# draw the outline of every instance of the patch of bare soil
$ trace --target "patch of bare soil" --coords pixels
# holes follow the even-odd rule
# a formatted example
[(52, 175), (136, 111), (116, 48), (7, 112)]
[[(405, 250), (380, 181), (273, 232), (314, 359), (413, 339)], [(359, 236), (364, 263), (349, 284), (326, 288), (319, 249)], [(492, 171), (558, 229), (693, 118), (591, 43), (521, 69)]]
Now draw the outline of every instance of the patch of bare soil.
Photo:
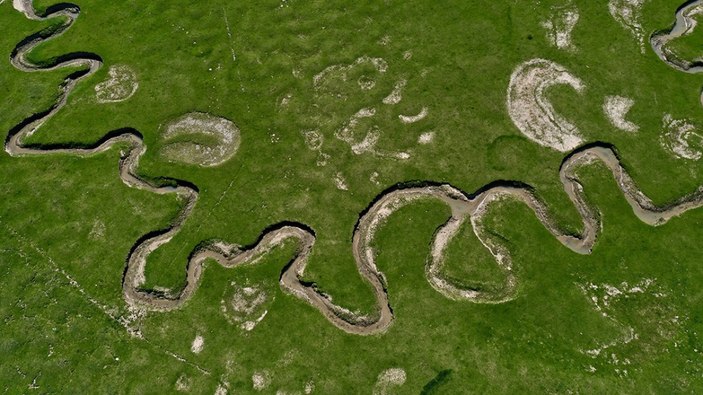
[(382, 104), (393, 105), (400, 103), (402, 99), (402, 94), (403, 90), (407, 84), (407, 80), (401, 78), (395, 85), (392, 91), (382, 100)]
[[(409, 150), (386, 149), (377, 146), (385, 132), (374, 121), (384, 109), (400, 103), (403, 98), (403, 91), (409, 81), (401, 76), (396, 81), (392, 90), (379, 103), (373, 102), (362, 105), (351, 115), (339, 117), (332, 109), (322, 110), (315, 104), (315, 115), (311, 117), (311, 129), (321, 135), (332, 132), (335, 138), (347, 144), (355, 155), (369, 154), (379, 157), (405, 160), (411, 157)], [(349, 101), (366, 102), (358, 99), (378, 89), (378, 82), (388, 74), (389, 66), (385, 59), (362, 56), (350, 64), (341, 64), (329, 66), (314, 76), (312, 85), (315, 92), (315, 98), (329, 107), (329, 103), (339, 102), (341, 107), (345, 107)], [(325, 151), (322, 142), (318, 147), (316, 143), (312, 149), (319, 153), (317, 162), (318, 166), (325, 166), (331, 158)], [(425, 118), (428, 113), (428, 108), (422, 108), (419, 114), (414, 116), (399, 115), (399, 120), (404, 123), (414, 123)], [(352, 77), (356, 80), (356, 84), (348, 83)], [(303, 132), (307, 142), (308, 130)], [(364, 74), (357, 77), (363, 70)]]
[(639, 130), (639, 126), (630, 121), (626, 120), (625, 118), (634, 104), (634, 100), (620, 96), (606, 96), (603, 106), (603, 111), (610, 123), (617, 128), (626, 132), (635, 133)]
[(435, 132), (425, 132), (419, 136), (418, 141), (419, 144), (426, 145), (432, 143), (435, 137)]
[(111, 103), (124, 101), (132, 97), (138, 89), (139, 85), (136, 74), (129, 66), (123, 65), (112, 65), (108, 71), (108, 77), (105, 81), (98, 83), (95, 87), (96, 100), (100, 103)]
[(189, 392), (191, 388), (191, 381), (187, 376), (183, 374), (183, 375), (179, 376), (175, 384), (175, 389), (179, 392)]
[(348, 77), (348, 72), (358, 66), (365, 64), (371, 65), (380, 73), (385, 73), (388, 68), (387, 62), (381, 58), (375, 58), (367, 56), (363, 56), (356, 59), (356, 61), (349, 65), (334, 65), (328, 67), (313, 77), (313, 86), (317, 89), (325, 89), (325, 83), (333, 79), (341, 79), (342, 81), (346, 81)]
[(514, 124), (524, 135), (539, 144), (563, 152), (567, 152), (579, 146), (583, 141), (578, 128), (556, 112), (546, 97), (546, 92), (550, 87), (561, 84), (570, 86), (579, 93), (585, 89), (584, 83), (560, 65), (544, 59), (534, 59), (523, 63), (516, 68), (512, 74), (507, 93), (507, 104), (508, 112)]
[(252, 386), (255, 391), (262, 391), (266, 389), (270, 385), (271, 379), (269, 371), (256, 371), (252, 376)]
[(90, 232), (89, 233), (88, 237), (92, 240), (101, 240), (105, 239), (105, 236), (106, 228), (104, 223), (98, 219), (97, 218), (94, 222)]
[(683, 119), (675, 119), (669, 114), (665, 114), (663, 118), (663, 129), (660, 141), (663, 147), (675, 157), (681, 159), (698, 160), (702, 157), (701, 149), (703, 146), (703, 136), (695, 132), (696, 127), (687, 120)]
[(551, 18), (542, 22), (541, 26), (546, 29), (547, 38), (551, 45), (559, 49), (573, 51), (575, 47), (572, 42), (572, 32), (579, 20), (580, 16), (578, 8), (572, 4), (553, 8)]
[(643, 54), (645, 50), (644, 44), (645, 42), (645, 35), (644, 30), (641, 24), (641, 9), (647, 0), (609, 0), (608, 5), (608, 9), (611, 16), (626, 29), (628, 30), (637, 41)]
[[(628, 376), (631, 365), (638, 363), (637, 357), (671, 346), (678, 347), (679, 340), (687, 337), (682, 325), (690, 318), (680, 314), (671, 299), (672, 291), (658, 285), (656, 279), (646, 278), (635, 283), (621, 282), (617, 284), (597, 284), (589, 282), (578, 285), (597, 313), (610, 322), (620, 333), (608, 339), (593, 341), (591, 348), (579, 351), (593, 359), (593, 363), (602, 369), (609, 368), (622, 377)], [(595, 371), (595, 366), (590, 369)]]
[(262, 288), (262, 285), (242, 285), (232, 282), (230, 291), (226, 293), (221, 302), (221, 311), (230, 323), (237, 326), (244, 331), (248, 332), (252, 330), (265, 318), (268, 313), (268, 307), (273, 301)]
[(203, 351), (204, 343), (204, 338), (200, 335), (198, 333), (192, 342), (191, 347), (191, 352), (198, 354)]
[[(212, 167), (220, 165), (235, 155), (240, 143), (240, 130), (232, 121), (205, 113), (193, 112), (184, 115), (168, 123), (163, 127), (162, 138), (167, 142), (160, 150), (161, 155), (171, 161), (207, 167)], [(197, 142), (199, 137), (202, 142)], [(188, 140), (178, 140), (184, 138)]]
[(390, 393), (393, 387), (398, 387), (402, 386), (405, 382), (407, 378), (405, 370), (401, 368), (391, 368), (386, 370), (379, 374), (375, 385), (373, 391), (373, 395), (385, 395)]
[(428, 109), (424, 106), (419, 113), (415, 115), (410, 116), (404, 115), (399, 115), (399, 118), (402, 123), (407, 124), (415, 123), (420, 121), (426, 118), (428, 114)]
[(314, 391), (315, 387), (315, 383), (311, 380), (310, 380), (305, 384), (304, 389), (304, 394), (308, 395), (310, 394)]

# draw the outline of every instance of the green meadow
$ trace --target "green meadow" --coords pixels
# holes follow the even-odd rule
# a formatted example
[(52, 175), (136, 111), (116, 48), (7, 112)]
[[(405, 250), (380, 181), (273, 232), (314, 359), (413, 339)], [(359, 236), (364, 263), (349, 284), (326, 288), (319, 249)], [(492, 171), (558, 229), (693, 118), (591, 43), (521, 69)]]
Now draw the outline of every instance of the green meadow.
[[(187, 258), (202, 241), (216, 239), (249, 246), (273, 223), (299, 222), (313, 229), (317, 239), (304, 276), (346, 310), (372, 315), (377, 305), (371, 288), (359, 275), (352, 253), (352, 235), (360, 215), (381, 193), (398, 184), (425, 181), (450, 184), (470, 194), (499, 179), (531, 185), (563, 229), (578, 233), (582, 220), (564, 191), (558, 172), (566, 154), (539, 145), (522, 134), (508, 115), (506, 100), (511, 73), (522, 62), (541, 57), (563, 66), (587, 86), (581, 94), (562, 84), (545, 91), (556, 112), (578, 127), (585, 141), (612, 144), (639, 188), (657, 204), (665, 205), (703, 185), (703, 168), (698, 160), (677, 158), (662, 144), (665, 113), (694, 125), (700, 136), (690, 140), (690, 149), (703, 151), (702, 75), (680, 73), (660, 60), (647, 43), (651, 33), (670, 27), (682, 0), (648, 0), (639, 11), (645, 46), (610, 15), (607, 1), (565, 0), (336, 1), (296, 0), (244, 2), (163, 0), (114, 2), (79, 0), (80, 15), (70, 30), (30, 52), (29, 60), (45, 65), (67, 53), (98, 54), (105, 66), (75, 87), (65, 107), (24, 142), (40, 146), (91, 145), (112, 131), (129, 128), (140, 132), (148, 148), (137, 171), (146, 179), (182, 179), (198, 187), (200, 200), (178, 234), (148, 257), (145, 287), (176, 292), (184, 286)], [(703, 209), (693, 210), (657, 228), (639, 222), (607, 168), (595, 163), (578, 171), (589, 202), (600, 210), (603, 228), (591, 255), (578, 255), (559, 244), (526, 206), (510, 199), (491, 206), (484, 226), (510, 250), (518, 282), (518, 297), (497, 305), (447, 299), (428, 284), (424, 271), (434, 233), (451, 216), (448, 208), (434, 200), (422, 200), (397, 210), (379, 229), (374, 243), (379, 269), (385, 274), (395, 319), (386, 333), (369, 336), (350, 335), (332, 325), (316, 308), (280, 290), (279, 277), (295, 252), (292, 242), (274, 249), (255, 265), (227, 269), (208, 261), (198, 291), (182, 308), (171, 312), (150, 312), (130, 322), (143, 336), (132, 336), (120, 320), (131, 315), (122, 294), (122, 278), (129, 253), (143, 234), (168, 226), (183, 207), (177, 198), (128, 187), (119, 177), (120, 147), (86, 158), (67, 155), (13, 157), (2, 151), (0, 161), (0, 389), (6, 393), (303, 393), (326, 394), (369, 393), (429, 394), (492, 393), (698, 393), (703, 392), (703, 231)], [(0, 2), (0, 127), (6, 134), (25, 119), (54, 105), (63, 79), (78, 68), (30, 73), (17, 70), (8, 61), (17, 44), (32, 33), (61, 24), (60, 20), (30, 21), (8, 1)], [(241, 132), (238, 152), (222, 165), (206, 168), (168, 160), (163, 154), (163, 124), (195, 110), (232, 120)], [(493, 290), (503, 282), (501, 271), (467, 223), (448, 247), (446, 276)], [(380, 130), (375, 152), (354, 153), (335, 133), (359, 109), (374, 107), (377, 114), (360, 125)], [(228, 315), (225, 301), (243, 287), (255, 287), (264, 297), (265, 316), (249, 331)], [(108, 78), (113, 65), (126, 65), (135, 73), (139, 87), (129, 99), (114, 103), (97, 102), (95, 86)], [(578, 8), (579, 18), (571, 33), (572, 50), (555, 48), (542, 24), (567, 4)], [(619, 130), (603, 114), (605, 96), (629, 97), (635, 102), (627, 117), (640, 128), (635, 134)], [(365, 62), (321, 89), (314, 77), (332, 65), (351, 66), (362, 56), (385, 61), (384, 72)], [(672, 44), (682, 58), (694, 60), (703, 54), (699, 30)], [(382, 376), (390, 368), (404, 371), (404, 383), (384, 386)], [(399, 81), (406, 81), (400, 103), (382, 103)], [(310, 130), (322, 136), (321, 148), (312, 147), (304, 136)], [(417, 115), (425, 108), (428, 116), (406, 124), (399, 117)], [(40, 13), (55, 3), (37, 0), (34, 5)], [(203, 339), (202, 350), (192, 351), (197, 336)], [(373, 87), (361, 88), (364, 78), (373, 79)], [(409, 153), (407, 160), (391, 156), (397, 152)]]

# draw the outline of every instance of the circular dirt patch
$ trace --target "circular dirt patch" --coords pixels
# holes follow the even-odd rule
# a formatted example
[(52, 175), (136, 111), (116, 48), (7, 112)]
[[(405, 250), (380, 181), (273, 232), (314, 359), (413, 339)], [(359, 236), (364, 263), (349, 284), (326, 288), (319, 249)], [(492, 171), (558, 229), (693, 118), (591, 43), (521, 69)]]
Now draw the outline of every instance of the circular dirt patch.
[(160, 155), (173, 162), (179, 162), (206, 167), (212, 167), (222, 164), (234, 156), (240, 144), (240, 130), (232, 121), (205, 113), (193, 112), (184, 115), (168, 123), (163, 129), (162, 138), (168, 142), (160, 149)]
[(100, 103), (108, 103), (125, 101), (134, 95), (139, 86), (135, 72), (129, 67), (125, 65), (114, 65), (109, 68), (108, 73), (108, 79), (95, 85), (96, 100)]
[(239, 326), (242, 330), (249, 331), (253, 330), (259, 322), (261, 322), (268, 312), (268, 308), (273, 300), (263, 289), (262, 284), (246, 286), (240, 285), (233, 282), (230, 289), (226, 292), (221, 304), (221, 310), (230, 323)]

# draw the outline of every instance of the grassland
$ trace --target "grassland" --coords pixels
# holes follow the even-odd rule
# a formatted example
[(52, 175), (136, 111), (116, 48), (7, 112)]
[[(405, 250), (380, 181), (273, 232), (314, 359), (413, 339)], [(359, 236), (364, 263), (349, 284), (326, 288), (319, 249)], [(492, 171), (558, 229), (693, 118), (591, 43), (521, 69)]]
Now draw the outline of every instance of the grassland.
[[(203, 240), (218, 239), (249, 246), (271, 224), (293, 220), (314, 228), (317, 239), (305, 276), (351, 311), (372, 312), (375, 301), (370, 288), (359, 276), (351, 252), (351, 235), (361, 212), (383, 191), (396, 183), (418, 180), (444, 181), (470, 193), (495, 180), (518, 180), (532, 185), (565, 229), (579, 230), (580, 218), (564, 192), (557, 173), (565, 155), (530, 142), (514, 126), (505, 109), (506, 89), (514, 67), (537, 56), (562, 64), (588, 85), (582, 96), (560, 86), (548, 92), (555, 109), (580, 127), (586, 140), (612, 142), (638, 185), (659, 204), (670, 202), (703, 184), (700, 162), (675, 159), (660, 144), (663, 113), (703, 125), (699, 96), (703, 78), (672, 70), (647, 48), (644, 55), (631, 35), (610, 17), (606, 4), (577, 2), (580, 18), (572, 37), (575, 53), (550, 47), (540, 24), (560, 2), (476, 1), (381, 3), (266, 1), (255, 4), (204, 2), (83, 2), (77, 23), (61, 37), (38, 47), (29, 57), (38, 64), (72, 51), (98, 54), (107, 65), (126, 64), (137, 74), (140, 89), (127, 101), (107, 105), (96, 102), (93, 87), (107, 77), (107, 66), (77, 86), (65, 108), (27, 140), (35, 144), (91, 144), (113, 130), (128, 127), (141, 131), (148, 149), (138, 170), (146, 177), (173, 177), (198, 185), (200, 201), (178, 235), (148, 258), (147, 285), (175, 289), (182, 287), (188, 254)], [(491, 209), (486, 227), (508, 243), (520, 282), (519, 297), (507, 304), (485, 305), (448, 300), (428, 285), (424, 269), (433, 233), (450, 215), (446, 207), (430, 200), (399, 209), (379, 231), (375, 244), (396, 320), (386, 333), (369, 337), (350, 336), (331, 325), (317, 310), (280, 290), (277, 279), (294, 252), (292, 244), (277, 248), (256, 266), (228, 270), (210, 262), (195, 296), (181, 309), (167, 313), (151, 313), (135, 322), (145, 339), (133, 338), (115, 318), (127, 313), (121, 285), (127, 255), (141, 235), (167, 225), (181, 209), (177, 199), (127, 187), (118, 177), (119, 148), (88, 158), (65, 156), (16, 158), (0, 154), (0, 249), (1, 383), (6, 392), (65, 392), (155, 393), (176, 391), (179, 381), (196, 393), (213, 393), (220, 385), (235, 393), (252, 392), (252, 375), (261, 371), (271, 379), (264, 392), (300, 392), (312, 381), (316, 393), (371, 393), (381, 371), (400, 366), (408, 375), (398, 393), (619, 392), (699, 392), (703, 385), (703, 292), (700, 286), (703, 273), (698, 252), (703, 211), (692, 211), (658, 228), (638, 222), (607, 171), (596, 164), (580, 172), (589, 201), (600, 209), (604, 228), (591, 256), (577, 255), (560, 245), (525, 206), (509, 201)], [(233, 119), (241, 131), (241, 145), (235, 157), (218, 168), (201, 168), (168, 162), (161, 155), (160, 125), (194, 110)], [(70, 70), (26, 74), (0, 62), (0, 127), (7, 132), (29, 115), (47, 109), (58, 96), (57, 88)], [(386, 150), (413, 148), (412, 158), (404, 161), (369, 155), (354, 155), (330, 128), (363, 107), (378, 105), (400, 77), (408, 80), (401, 102), (376, 119), (384, 133), (378, 145)], [(386, 59), (388, 69), (369, 92), (342, 85), (346, 101), (315, 93), (312, 77), (331, 65), (352, 63), (362, 55)], [(467, 227), (449, 248), (447, 273), (454, 278), (500, 283), (493, 259)], [(222, 315), (220, 302), (234, 284), (257, 285), (267, 294), (267, 316), (251, 331), (243, 330)], [(21, 39), (55, 22), (30, 22), (7, 2), (0, 4), (3, 32), (0, 51), (9, 55)], [(628, 117), (641, 127), (637, 135), (615, 130), (601, 113), (603, 97), (615, 94), (631, 97), (636, 103)], [(671, 26), (678, 1), (650, 0), (641, 11), (646, 34)], [(320, 127), (329, 164), (317, 167), (318, 153), (306, 147), (302, 131)], [(610, 306), (594, 305), (591, 296), (604, 301), (603, 283), (622, 290), (640, 286), (645, 291), (611, 299)], [(426, 106), (430, 116), (412, 126), (397, 122), (399, 114), (415, 114)], [(205, 338), (203, 352), (191, 353), (192, 340), (199, 334)], [(419, 134), (435, 131), (433, 144), (416, 145)], [(334, 178), (342, 173), (349, 190), (336, 189)], [(34, 5), (41, 10), (53, 3), (41, 0)], [(597, 356), (586, 352), (610, 344)], [(638, 337), (625, 342), (631, 329)]]

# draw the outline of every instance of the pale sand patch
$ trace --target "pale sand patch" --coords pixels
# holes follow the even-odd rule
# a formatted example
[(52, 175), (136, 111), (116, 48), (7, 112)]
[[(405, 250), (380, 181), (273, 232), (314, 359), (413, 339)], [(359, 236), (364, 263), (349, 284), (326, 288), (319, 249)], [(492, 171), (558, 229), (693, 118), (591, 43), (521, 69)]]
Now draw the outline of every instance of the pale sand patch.
[(640, 46), (641, 53), (645, 53), (645, 34), (640, 20), (641, 18), (641, 8), (647, 0), (609, 0), (608, 7), (610, 13), (613, 18), (632, 34)]
[(418, 139), (418, 143), (424, 145), (430, 144), (434, 139), (435, 135), (435, 132), (431, 131), (432, 132), (426, 132), (420, 135)]
[(220, 165), (234, 156), (240, 146), (240, 130), (233, 122), (227, 119), (200, 112), (191, 112), (167, 123), (162, 134), (162, 138), (167, 141), (183, 138), (196, 139), (200, 136), (207, 138), (214, 139), (217, 143), (207, 142), (200, 143), (191, 140), (170, 142), (164, 145), (160, 150), (160, 154), (170, 161), (179, 162), (206, 167), (212, 167)]
[(416, 115), (412, 116), (400, 115), (398, 117), (402, 123), (407, 124), (415, 123), (420, 121), (427, 117), (428, 113), (428, 109), (425, 107), (423, 107), (420, 112)]
[(388, 394), (391, 388), (394, 387), (402, 386), (405, 382), (407, 378), (404, 369), (400, 368), (390, 368), (379, 374), (378, 378), (373, 390), (373, 395), (383, 395)]
[(620, 96), (606, 96), (603, 106), (603, 111), (612, 125), (619, 129), (627, 132), (634, 133), (639, 130), (639, 126), (625, 119), (626, 115), (634, 104), (634, 100)]
[(191, 346), (191, 352), (198, 354), (201, 352), (204, 346), (204, 338), (200, 335), (198, 333), (194, 339)]
[(574, 27), (578, 22), (580, 17), (578, 8), (574, 5), (570, 4), (564, 7), (557, 7), (553, 8), (553, 14), (551, 19), (542, 22), (541, 26), (545, 28), (548, 41), (553, 45), (559, 49), (566, 50), (574, 50), (575, 48), (572, 43), (571, 35)]
[(257, 391), (261, 391), (267, 388), (270, 384), (271, 379), (270, 374), (266, 371), (257, 371), (252, 376), (252, 381), (253, 389)]
[[(676, 158), (692, 160), (699, 160), (702, 155), (700, 148), (703, 144), (703, 136), (695, 132), (695, 126), (685, 119), (675, 119), (669, 114), (665, 114), (663, 118), (663, 130), (660, 139), (661, 145)], [(692, 145), (697, 145), (699, 149), (693, 148)]]
[(413, 55), (412, 51), (408, 50), (409, 51), (405, 51), (403, 55), (403, 59), (406, 60), (406, 61), (411, 59)]
[(104, 81), (99, 83), (94, 87), (96, 100), (100, 103), (112, 103), (125, 101), (133, 96), (138, 89), (139, 85), (136, 74), (129, 66), (123, 65), (112, 65), (108, 70), (108, 78)]
[(569, 152), (581, 144), (583, 140), (577, 127), (556, 113), (552, 105), (547, 101), (545, 94), (547, 89), (555, 85), (563, 84), (571, 87), (580, 93), (585, 89), (584, 83), (579, 79), (570, 73), (562, 66), (550, 61), (542, 59), (533, 59), (519, 65), (512, 73), (507, 93), (507, 106), (510, 117), (518, 129), (527, 137), (539, 144), (563, 152)]
[(240, 328), (246, 331), (252, 331), (266, 316), (269, 310), (265, 310), (261, 315), (252, 320), (247, 321), (240, 325)]

